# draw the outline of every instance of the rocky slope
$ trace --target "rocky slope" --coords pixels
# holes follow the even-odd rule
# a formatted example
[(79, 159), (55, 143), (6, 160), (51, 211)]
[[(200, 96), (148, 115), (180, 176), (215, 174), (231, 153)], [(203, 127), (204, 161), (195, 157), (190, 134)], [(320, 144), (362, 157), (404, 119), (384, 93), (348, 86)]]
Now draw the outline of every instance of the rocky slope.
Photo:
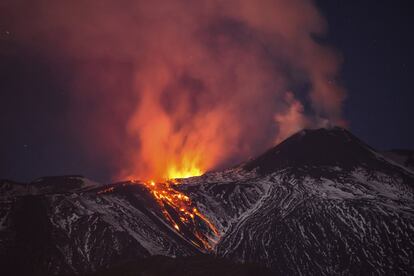
[[(202, 220), (194, 220), (193, 224), (178, 223), (176, 230), (166, 218), (163, 210), (145, 186), (138, 183), (128, 182), (100, 185), (78, 176), (45, 178), (26, 184), (4, 181), (0, 182), (0, 259), (5, 266), (32, 272), (62, 274), (82, 274), (151, 255), (188, 256), (209, 253), (238, 262), (259, 263), (279, 275), (334, 275), (357, 274), (406, 275), (414, 274), (414, 176), (412, 171), (380, 154), (342, 128), (301, 131), (262, 155), (235, 168), (183, 180), (175, 189), (190, 197), (194, 205), (219, 231), (215, 236)], [(208, 238), (213, 248), (208, 250), (194, 235), (194, 228)], [(176, 210), (166, 209), (172, 219), (180, 218)]]
[(414, 170), (414, 150), (398, 149), (392, 149), (394, 150), (384, 151), (381, 153), (389, 159), (409, 169), (413, 172)]
[[(189, 185), (181, 186), (205, 208), (205, 212), (216, 218), (216, 224), (221, 226), (223, 235), (216, 248), (217, 254), (234, 260), (255, 262), (265, 264), (281, 275), (296, 274), (330, 275), (335, 274), (409, 274), (413, 272), (414, 226), (414, 177), (410, 171), (387, 159), (370, 148), (347, 131), (339, 128), (327, 130), (323, 129), (300, 132), (258, 158), (248, 162), (236, 170), (231, 170), (227, 172), (208, 175), (189, 181)], [(246, 174), (239, 179), (232, 174), (239, 176)]]

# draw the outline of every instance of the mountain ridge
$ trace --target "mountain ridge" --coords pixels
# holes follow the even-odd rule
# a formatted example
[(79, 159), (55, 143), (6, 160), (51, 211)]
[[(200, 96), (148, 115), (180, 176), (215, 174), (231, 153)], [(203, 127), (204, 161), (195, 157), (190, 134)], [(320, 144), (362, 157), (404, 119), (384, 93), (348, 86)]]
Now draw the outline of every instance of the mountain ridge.
[[(37, 266), (53, 274), (82, 274), (115, 266), (121, 262), (155, 255), (176, 256), (190, 256), (208, 253), (237, 262), (255, 263), (267, 267), (276, 275), (333, 275), (354, 274), (409, 275), (413, 273), (414, 245), (414, 176), (410, 170), (389, 160), (344, 129), (332, 128), (300, 131), (258, 157), (235, 168), (180, 180), (181, 185), (172, 187), (191, 198), (196, 208), (215, 225), (220, 235), (216, 238), (200, 220), (193, 225), (214, 244), (212, 251), (195, 246), (189, 226), (180, 223), (179, 232), (166, 219), (157, 203), (147, 189), (138, 182), (121, 182), (114, 184), (101, 185), (77, 176), (45, 178), (33, 183), (32, 191), (10, 188), (19, 184), (0, 182), (0, 205), (0, 260), (7, 260), (17, 266), (20, 252), (44, 252), (30, 265), (34, 270)], [(31, 241), (31, 234), (25, 230), (31, 218), (30, 209), (37, 210), (33, 218), (37, 224), (38, 240), (45, 240), (44, 244)], [(172, 209), (167, 210), (173, 218), (180, 216)], [(7, 256), (11, 248), (13, 259)]]

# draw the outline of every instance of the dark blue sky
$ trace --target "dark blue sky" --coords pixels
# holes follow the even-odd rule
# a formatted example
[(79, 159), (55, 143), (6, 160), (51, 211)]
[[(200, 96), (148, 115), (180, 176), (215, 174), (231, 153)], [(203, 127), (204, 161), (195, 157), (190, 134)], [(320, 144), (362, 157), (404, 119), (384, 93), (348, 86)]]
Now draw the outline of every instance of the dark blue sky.
[(414, 132), (413, 128), (414, 108), (413, 74), (414, 70), (414, 39), (413, 31), (414, 21), (411, 1), (382, 1), (372, 0), (356, 1), (324, 0), (317, 2), (329, 25), (329, 31), (328, 42), (341, 51), (344, 59), (341, 77), (348, 92), (348, 96), (345, 106), (345, 118), (349, 121), (352, 132), (376, 148), (382, 149), (399, 148), (414, 148)]
[[(363, 1), (319, 0), (317, 3), (328, 22), (330, 32), (325, 41), (343, 54), (343, 63), (341, 77), (348, 94), (344, 109), (345, 119), (349, 122), (351, 131), (372, 146), (379, 149), (402, 148), (414, 148), (414, 134), (412, 121), (414, 117), (414, 104), (413, 84), (414, 60), (413, 56), (414, 42), (412, 28), (414, 21), (410, 1)], [(81, 153), (80, 141), (66, 130), (69, 119), (73, 114), (69, 114), (67, 110), (69, 87), (71, 77), (70, 73), (62, 75), (55, 72), (51, 62), (36, 56), (35, 51), (24, 49), (24, 45), (13, 45), (12, 35), (0, 19), (0, 100), (1, 106), (0, 127), (1, 131), (0, 146), (0, 178), (9, 178), (22, 181), (26, 181), (40, 176), (79, 173), (99, 180), (108, 181), (110, 172), (109, 164), (100, 160), (94, 160)]]

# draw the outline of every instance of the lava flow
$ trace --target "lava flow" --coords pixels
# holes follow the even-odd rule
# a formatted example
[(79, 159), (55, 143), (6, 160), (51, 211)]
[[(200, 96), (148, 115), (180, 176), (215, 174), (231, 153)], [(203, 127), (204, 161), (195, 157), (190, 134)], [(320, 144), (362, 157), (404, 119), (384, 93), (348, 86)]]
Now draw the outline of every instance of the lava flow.
[(184, 236), (196, 246), (206, 250), (211, 250), (219, 235), (218, 231), (212, 222), (209, 221), (195, 206), (190, 198), (182, 192), (178, 191), (175, 187), (180, 184), (180, 180), (175, 178), (159, 182), (151, 181), (146, 181), (142, 182), (155, 198), (165, 218), (175, 230)]

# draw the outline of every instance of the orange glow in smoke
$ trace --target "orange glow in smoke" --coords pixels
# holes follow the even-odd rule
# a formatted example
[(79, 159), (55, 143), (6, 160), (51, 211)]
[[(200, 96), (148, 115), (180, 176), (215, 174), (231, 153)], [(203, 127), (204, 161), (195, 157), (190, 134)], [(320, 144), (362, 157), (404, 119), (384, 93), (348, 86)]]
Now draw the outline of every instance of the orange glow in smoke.
[[(200, 175), (209, 170), (236, 164), (260, 153), (301, 128), (343, 124), (341, 110), (345, 92), (337, 80), (342, 57), (314, 37), (323, 37), (327, 29), (315, 1), (249, 0), (213, 0), (195, 1), (173, 0), (141, 0), (127, 1), (128, 5), (121, 5), (116, 1), (106, 1), (97, 8), (95, 1), (63, 1), (43, 0), (42, 4), (34, 5), (26, 12), (31, 23), (28, 27), (26, 20), (11, 20), (10, 25), (16, 34), (14, 43), (39, 50), (39, 54), (50, 55), (50, 60), (62, 60), (63, 70), (56, 70), (62, 78), (70, 80), (69, 111), (73, 114), (68, 127), (84, 144), (85, 153), (94, 158), (101, 159), (105, 167), (113, 168), (113, 179), (152, 179), (156, 181)], [(6, 1), (17, 5), (8, 4), (0, 12), (12, 18), (18, 17), (20, 1)]]
[(195, 176), (199, 176), (202, 175), (202, 171), (199, 168), (190, 166), (190, 167), (180, 170), (178, 169), (174, 166), (173, 166), (168, 169), (168, 175), (169, 179), (174, 179), (187, 178)]

